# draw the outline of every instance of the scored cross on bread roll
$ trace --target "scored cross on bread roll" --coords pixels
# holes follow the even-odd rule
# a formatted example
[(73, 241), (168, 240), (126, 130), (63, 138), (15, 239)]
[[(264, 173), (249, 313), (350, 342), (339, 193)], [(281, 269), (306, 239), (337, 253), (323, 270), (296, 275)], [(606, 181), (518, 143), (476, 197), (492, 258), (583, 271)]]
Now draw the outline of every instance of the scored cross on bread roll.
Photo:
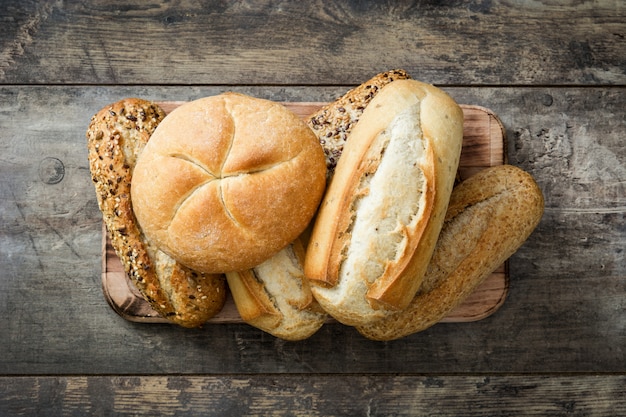
[(128, 98), (105, 107), (92, 117), (87, 133), (90, 172), (95, 186), (97, 199), (112, 245), (121, 261), (126, 273), (143, 296), (162, 317), (185, 327), (198, 327), (222, 309), (225, 301), (226, 287), (223, 275), (201, 274), (182, 265), (160, 250), (154, 243), (147, 239), (136, 220), (131, 203), (131, 181), (136, 161), (156, 128), (166, 116), (163, 110), (155, 104), (142, 99)]
[(261, 263), (289, 244), (303, 232), (314, 215), (326, 185), (324, 155), (316, 137), (303, 121), (281, 104), (236, 93), (224, 93), (186, 103), (171, 112), (155, 131), (150, 141), (138, 159), (131, 190), (135, 214), (145, 234), (173, 258), (193, 269), (209, 273), (220, 273), (249, 269)]
[(418, 290), (441, 228), (458, 167), (463, 137), (463, 114), (457, 103), (441, 90), (430, 85), (413, 80), (397, 80), (384, 86), (369, 103), (349, 135), (315, 221), (305, 260), (305, 274), (311, 281), (313, 294), (325, 310), (338, 321), (350, 325), (363, 325), (405, 308)]

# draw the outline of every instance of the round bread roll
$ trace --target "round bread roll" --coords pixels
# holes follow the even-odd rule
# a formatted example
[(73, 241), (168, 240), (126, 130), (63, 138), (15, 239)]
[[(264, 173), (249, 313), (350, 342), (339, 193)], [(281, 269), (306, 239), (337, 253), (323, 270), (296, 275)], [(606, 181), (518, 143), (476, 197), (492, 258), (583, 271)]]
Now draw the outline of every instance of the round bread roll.
[(132, 181), (131, 196), (136, 217), (146, 236), (173, 258), (192, 269), (207, 273), (220, 273), (251, 268), (265, 261), (299, 236), (313, 218), (324, 191), (326, 168), (323, 151), (316, 137), (307, 125), (281, 104), (236, 93), (225, 93), (186, 103), (171, 112), (157, 128), (137, 162)]

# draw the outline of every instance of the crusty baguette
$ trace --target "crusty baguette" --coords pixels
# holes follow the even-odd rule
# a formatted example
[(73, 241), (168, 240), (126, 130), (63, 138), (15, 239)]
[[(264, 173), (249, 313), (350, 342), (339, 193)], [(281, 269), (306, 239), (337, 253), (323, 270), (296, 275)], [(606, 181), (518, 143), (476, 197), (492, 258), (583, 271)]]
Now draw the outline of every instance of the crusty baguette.
[(405, 70), (396, 69), (380, 73), (358, 86), (350, 90), (336, 100), (324, 106), (308, 118), (307, 122), (318, 138), (324, 150), (327, 167), (327, 173), (328, 179), (332, 176), (348, 136), (360, 118), (364, 110), (377, 93), (386, 85), (393, 81), (411, 78)]
[(418, 293), (406, 309), (373, 323), (357, 328), (362, 335), (375, 340), (390, 340), (400, 338), (423, 330), (438, 322), (467, 298), (478, 285), (521, 246), (538, 224), (543, 213), (544, 203), (541, 191), (531, 176), (519, 168), (507, 164), (486, 169), (467, 179), (454, 189), (442, 231), (422, 285)]
[(315, 221), (305, 260), (305, 274), (312, 282), (312, 291), (324, 309), (337, 320), (348, 325), (366, 324), (406, 307), (418, 290), (439, 234), (458, 167), (463, 135), (463, 113), (457, 103), (441, 90), (430, 85), (413, 80), (398, 80), (383, 87), (369, 103), (348, 139)]
[(299, 238), (294, 242), (263, 263), (251, 269), (243, 271), (226, 273), (227, 280), (236, 306), (242, 319), (249, 324), (277, 337), (287, 340), (293, 341), (306, 339), (315, 333), (324, 323), (328, 316), (321, 308), (313, 297), (308, 283), (303, 274), (304, 248)]
[(135, 163), (154, 130), (165, 116), (163, 110), (153, 103), (140, 99), (128, 98), (105, 107), (92, 117), (87, 133), (89, 162), (92, 179), (95, 185), (97, 200), (113, 246), (124, 267), (125, 271), (142, 295), (161, 316), (185, 327), (198, 327), (222, 309), (225, 300), (226, 291), (224, 276), (200, 274), (182, 266), (157, 248), (146, 239), (139, 227), (134, 216), (130, 198), (131, 179)]

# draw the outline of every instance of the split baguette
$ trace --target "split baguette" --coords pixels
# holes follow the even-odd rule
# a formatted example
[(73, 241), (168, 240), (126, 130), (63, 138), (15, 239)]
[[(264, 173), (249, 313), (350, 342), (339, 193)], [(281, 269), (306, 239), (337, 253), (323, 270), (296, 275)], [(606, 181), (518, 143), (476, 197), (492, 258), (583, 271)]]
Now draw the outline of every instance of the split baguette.
[(160, 250), (145, 237), (136, 220), (130, 198), (131, 180), (136, 161), (154, 131), (165, 116), (163, 110), (155, 104), (142, 99), (128, 98), (105, 107), (92, 117), (87, 133), (89, 162), (92, 179), (95, 186), (97, 200), (114, 249), (123, 264), (126, 273), (143, 296), (162, 317), (184, 327), (196, 327), (201, 325), (222, 309), (226, 294), (224, 275), (201, 274), (183, 266)]
[(251, 325), (282, 339), (292, 341), (302, 340), (309, 337), (322, 327), (328, 316), (313, 297), (308, 281), (304, 276), (303, 269), (304, 256), (305, 250), (299, 238), (272, 257), (254, 268), (245, 271), (225, 273), (235, 303), (242, 320)]
[(463, 135), (463, 113), (458, 104), (439, 88), (413, 80), (399, 80), (386, 84), (371, 100), (351, 132), (319, 210), (313, 229), (305, 260), (305, 275), (311, 280), (313, 294), (325, 310), (338, 321), (350, 325), (364, 325), (407, 307), (420, 286), (442, 225), (458, 167)]
[(531, 176), (519, 168), (508, 165), (503, 165), (486, 169), (469, 178), (456, 187), (452, 194), (444, 225), (431, 261), (419, 292), (406, 309), (376, 322), (358, 327), (358, 331), (368, 338), (376, 340), (394, 340), (423, 330), (438, 322), (467, 298), (478, 285), (521, 246), (538, 224), (543, 214), (544, 202), (541, 191)]

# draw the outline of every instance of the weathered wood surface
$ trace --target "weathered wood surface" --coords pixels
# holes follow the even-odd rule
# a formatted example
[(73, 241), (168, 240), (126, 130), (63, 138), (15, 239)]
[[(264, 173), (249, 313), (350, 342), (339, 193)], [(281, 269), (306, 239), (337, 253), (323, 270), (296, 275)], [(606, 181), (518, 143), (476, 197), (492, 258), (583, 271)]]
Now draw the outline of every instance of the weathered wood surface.
[(624, 53), (626, 11), (623, 1), (507, 1), (489, 0), (467, 1), (405, 1), (397, 2), (320, 0), (303, 2), (295, 1), (175, 2), (108, 1), (70, 2), (22, 0), (0, 2), (0, 81), (8, 83), (123, 84), (333, 84), (350, 84), (393, 66), (403, 67), (426, 81), (439, 84), (509, 85), (514, 84), (590, 85), (625, 84)]
[(0, 378), (0, 410), (6, 410), (13, 416), (58, 416), (62, 415), (103, 416), (241, 416), (403, 416), (431, 415), (444, 416), (517, 416), (530, 415), (553, 416), (626, 416), (626, 401), (623, 397), (626, 387), (626, 377), (618, 375), (598, 376), (506, 376), (496, 375), (458, 376), (433, 375), (427, 376), (331, 376), (291, 375), (287, 376), (263, 375), (259, 376), (116, 376), (93, 376)]
[[(145, 415), (158, 408), (165, 414), (194, 415), (204, 406), (226, 413), (297, 415), (299, 407), (320, 414), (435, 414), (450, 404), (451, 414), (623, 415), (626, 368), (626, 116), (626, 7), (621, 1), (567, 2), (542, 1), (366, 2), (221, 2), (208, 5), (195, 2), (75, 2), (15, 0), (0, 2), (0, 342), (0, 415), (109, 413)], [(212, 326), (190, 331), (167, 325), (148, 326), (123, 320), (108, 307), (100, 288), (101, 220), (89, 178), (84, 133), (90, 116), (106, 104), (131, 95), (157, 100), (186, 100), (230, 90), (279, 101), (329, 101), (380, 70), (405, 67), (414, 77), (440, 85), (461, 103), (479, 104), (497, 112), (506, 128), (509, 162), (533, 173), (545, 193), (547, 210), (536, 232), (510, 260), (510, 290), (505, 304), (491, 317), (474, 323), (439, 324), (424, 332), (391, 343), (370, 342), (344, 326), (329, 325), (302, 343), (285, 343), (244, 325)]]

